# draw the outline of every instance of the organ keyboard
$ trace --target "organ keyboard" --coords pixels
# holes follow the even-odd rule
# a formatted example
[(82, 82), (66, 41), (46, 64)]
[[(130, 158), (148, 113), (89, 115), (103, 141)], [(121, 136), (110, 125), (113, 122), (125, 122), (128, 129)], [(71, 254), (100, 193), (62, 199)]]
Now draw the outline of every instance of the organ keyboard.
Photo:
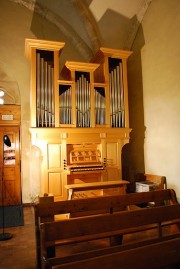
[(71, 166), (67, 167), (67, 170), (71, 173), (77, 172), (90, 171), (96, 171), (101, 170), (99, 171), (105, 170), (105, 165), (100, 165), (96, 164), (98, 165), (81, 165)]
[(101, 162), (101, 158), (102, 158), (100, 149), (98, 144), (88, 144), (84, 145), (69, 145), (69, 147), (70, 147), (68, 151), (69, 153), (67, 157), (67, 160), (64, 160), (64, 170), (65, 170), (71, 174), (72, 173), (79, 173), (85, 171), (89, 172), (92, 171), (101, 171), (105, 170), (106, 166), (106, 160), (104, 157), (104, 162)]

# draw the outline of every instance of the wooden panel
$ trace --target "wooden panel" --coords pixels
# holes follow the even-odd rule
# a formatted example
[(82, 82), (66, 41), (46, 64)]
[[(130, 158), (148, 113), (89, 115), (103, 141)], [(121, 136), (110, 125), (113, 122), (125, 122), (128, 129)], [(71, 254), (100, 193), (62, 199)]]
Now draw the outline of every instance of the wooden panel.
[(135, 210), (117, 212), (116, 214), (102, 215), (96, 215), (88, 217), (81, 219), (82, 218), (64, 220), (50, 223), (46, 223), (46, 235), (47, 241), (49, 240), (53, 241), (56, 240), (67, 239), (71, 237), (75, 237), (74, 238), (88, 235), (108, 233), (110, 231), (115, 234), (126, 233), (131, 233), (133, 227), (137, 232), (138, 226), (141, 230), (142, 225), (148, 225), (160, 223), (162, 224), (167, 221), (176, 220), (179, 218), (180, 210), (180, 204), (170, 205), (159, 207), (150, 208)]
[[(81, 174), (76, 174), (68, 175), (67, 182), (69, 184), (79, 184), (88, 183), (97, 182), (101, 181), (102, 177), (102, 173), (93, 172), (91, 173), (86, 173), (85, 171)], [(97, 196), (102, 195), (102, 191), (100, 190), (93, 190), (95, 191), (90, 190), (92, 191), (87, 191), (75, 192), (77, 193), (73, 195), (73, 198), (78, 198), (93, 197)]]
[(4, 176), (6, 180), (14, 180), (15, 171), (15, 167), (9, 167), (11, 168), (5, 167), (4, 168)]
[(16, 191), (15, 185), (15, 181), (10, 181), (6, 180), (5, 184), (4, 195), (6, 202), (6, 204), (12, 205), (13, 204), (18, 204), (18, 201), (14, 195), (14, 194)]
[(20, 125), (21, 119), (21, 107), (17, 105), (1, 105), (0, 116), (0, 125)]
[(106, 144), (107, 148), (107, 161), (109, 166), (114, 166), (118, 165), (118, 147), (117, 143), (108, 143)]
[(63, 189), (62, 182), (61, 173), (49, 173), (49, 191), (47, 192), (52, 193), (53, 193), (54, 196), (63, 196)]
[(61, 160), (61, 145), (59, 144), (49, 144), (48, 147), (48, 167), (49, 169), (54, 168), (60, 168)]
[[(11, 205), (18, 204), (18, 200), (17, 200), (15, 195), (14, 195), (16, 191), (15, 184), (15, 182), (14, 181), (10, 181), (6, 180), (4, 183), (4, 196), (5, 204), (7, 205)], [(2, 186), (0, 186), (0, 193), (2, 193)]]
[(92, 257), (74, 262), (69, 263), (65, 263), (55, 267), (57, 269), (85, 269), (83, 268), (89, 269), (94, 268), (94, 269), (98, 268), (100, 269), (104, 268), (109, 269), (115, 268), (132, 269), (140, 269), (144, 268), (148, 269), (171, 268), (176, 268), (180, 262), (180, 257), (178, 254), (180, 251), (180, 241), (179, 237), (174, 239), (165, 241), (153, 244), (144, 245), (143, 247), (136, 247), (125, 250), (127, 251), (123, 251), (112, 253), (107, 254), (109, 255), (104, 255), (104, 253), (93, 258)]
[[(4, 162), (4, 166), (2, 165), (3, 163), (3, 146), (2, 148), (3, 142), (0, 146), (0, 174), (5, 176), (0, 178), (0, 186), (4, 181), (4, 191), (5, 197), (4, 201), (5, 205), (16, 205), (21, 203), (21, 183), (20, 166), (20, 162), (19, 131), (19, 126), (6, 126), (2, 127), (1, 125), (0, 130), (0, 138), (2, 142), (3, 140), (4, 134), (8, 136), (11, 142), (11, 147), (8, 147), (6, 152), (4, 146), (4, 158), (6, 158)], [(13, 160), (11, 160), (12, 156), (12, 150), (13, 152)]]
[(120, 171), (121, 170), (115, 167), (109, 167), (107, 168), (108, 178), (109, 180), (113, 180), (118, 179), (119, 180), (121, 176)]
[(90, 198), (91, 203), (90, 204), (89, 199), (73, 200), (55, 202), (51, 201), (49, 197), (39, 197), (39, 203), (36, 204), (35, 207), (37, 210), (40, 217), (54, 216), (61, 212), (61, 214), (79, 212), (83, 212), (98, 209), (98, 210), (102, 209), (119, 208), (120, 206), (125, 207), (137, 204), (147, 203), (154, 201), (156, 205), (160, 202), (168, 201), (172, 204), (177, 204), (176, 193), (172, 189), (168, 189), (164, 190), (157, 190), (149, 192), (139, 193), (133, 193), (122, 195), (103, 197)]
[(76, 174), (68, 175), (68, 184), (74, 184), (83, 183), (87, 183), (99, 181), (101, 180), (101, 176), (100, 172), (99, 174), (95, 172), (90, 173), (86, 173), (85, 171), (81, 174)]

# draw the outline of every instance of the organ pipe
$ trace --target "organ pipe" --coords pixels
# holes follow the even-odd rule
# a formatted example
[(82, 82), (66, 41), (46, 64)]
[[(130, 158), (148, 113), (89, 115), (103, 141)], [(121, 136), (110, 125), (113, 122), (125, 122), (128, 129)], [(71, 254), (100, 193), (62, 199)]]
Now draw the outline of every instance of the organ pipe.
[(51, 64), (42, 57), (40, 53), (36, 53), (36, 97), (37, 95), (36, 106), (37, 115), (36, 117), (37, 127), (54, 127), (55, 123), (54, 106), (54, 69)]
[(116, 127), (121, 128), (119, 127), (124, 127), (125, 123), (125, 121), (124, 116), (125, 118), (124, 111), (124, 94), (123, 81), (122, 64), (120, 61), (119, 64), (114, 67), (109, 73), (109, 78), (110, 98), (110, 121), (111, 127)]
[(40, 125), (40, 55), (41, 54), (37, 53), (37, 57), (36, 60), (37, 58), (36, 71), (36, 102), (37, 118), (37, 127), (41, 126)]
[(76, 83), (76, 88), (75, 86), (76, 94), (76, 117), (77, 115), (76, 122), (76, 126), (79, 127), (90, 127), (91, 124), (90, 119), (90, 83), (89, 81), (84, 74), (82, 74), (77, 78)]
[[(103, 96), (103, 93), (102, 88), (99, 88), (99, 91), (98, 90), (98, 88), (95, 88), (94, 90), (95, 106), (96, 123), (97, 124), (105, 124), (105, 96)], [(100, 91), (101, 89), (102, 93), (99, 92)]]
[[(60, 123), (63, 124), (71, 124), (72, 122), (72, 105), (71, 101), (72, 91), (72, 87), (68, 85), (69, 86), (65, 87), (65, 90), (60, 93), (59, 103), (60, 105)], [(61, 86), (64, 90), (64, 88), (61, 84), (60, 88), (61, 90)]]
[[(55, 127), (55, 113), (54, 80), (54, 69), (51, 63), (42, 57), (41, 53), (37, 52), (36, 57), (36, 117), (37, 127)], [(124, 91), (123, 78), (122, 63), (120, 62), (115, 64), (110, 68), (109, 75), (109, 85), (110, 107), (110, 126), (120, 128), (125, 127), (124, 98)], [(75, 84), (75, 95), (76, 117), (76, 127), (91, 127), (91, 86), (89, 74), (88, 72), (77, 72)], [(72, 124), (72, 85), (66, 85), (66, 89), (60, 90), (59, 99), (59, 120), (60, 124)], [(106, 101), (105, 90), (103, 87), (94, 87), (95, 118), (95, 124), (100, 125), (106, 124), (106, 109), (105, 105)]]

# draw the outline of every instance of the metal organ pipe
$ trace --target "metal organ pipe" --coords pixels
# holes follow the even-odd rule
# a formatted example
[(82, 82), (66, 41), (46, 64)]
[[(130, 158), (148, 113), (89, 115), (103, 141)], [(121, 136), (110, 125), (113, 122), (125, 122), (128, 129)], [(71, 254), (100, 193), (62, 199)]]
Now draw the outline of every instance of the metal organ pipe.
[(120, 84), (121, 86), (120, 75), (120, 69), (118, 65), (117, 68), (117, 85), (116, 83), (117, 87), (117, 103), (118, 117), (117, 116), (118, 120), (118, 126), (121, 126), (121, 115), (122, 117), (121, 112), (122, 114), (121, 109), (121, 102), (120, 95), (121, 91)]
[(41, 111), (40, 116), (40, 123), (43, 128), (44, 125), (44, 111), (45, 113), (44, 108), (44, 59), (42, 58), (40, 58), (40, 113)]
[(101, 101), (100, 100), (101, 107), (101, 111), (100, 124), (105, 124), (105, 113), (106, 115), (105, 110), (105, 97), (102, 95), (100, 95)]
[(121, 80), (120, 88), (121, 86), (120, 95), (121, 104), (122, 120), (122, 126), (120, 127), (125, 127), (125, 115), (124, 100), (124, 91), (123, 78), (123, 74), (122, 65), (121, 62), (119, 66), (120, 70), (120, 82)]
[(48, 125), (48, 98), (47, 100), (48, 96), (48, 83), (47, 79), (48, 81), (47, 68), (47, 62), (44, 62), (44, 94), (45, 92), (44, 101), (45, 99), (44, 106), (44, 112), (45, 110), (44, 118), (44, 122), (46, 128)]
[(97, 124), (105, 124), (105, 96), (103, 96), (104, 92), (104, 88), (99, 87), (101, 88), (96, 87), (94, 90), (95, 106), (96, 123)]
[(124, 127), (125, 123), (124, 116), (124, 97), (123, 78), (122, 64), (120, 61), (119, 65), (115, 66), (113, 70), (109, 72), (109, 77), (110, 97), (110, 121), (111, 127)]
[(54, 107), (54, 69), (51, 64), (42, 57), (40, 53), (36, 53), (36, 94), (37, 98), (36, 105), (36, 115), (37, 127), (53, 127), (55, 126)]
[(51, 67), (51, 77), (50, 75), (51, 81), (50, 79), (51, 85), (51, 91), (50, 89), (51, 93), (51, 113), (50, 111), (51, 115), (51, 122), (49, 122), (49, 126), (50, 126), (54, 127), (55, 125), (55, 104), (54, 89), (54, 69), (55, 68)]
[(87, 83), (87, 109), (88, 107), (87, 112), (87, 126), (90, 127), (91, 125), (91, 120), (90, 113), (91, 115), (90, 111), (91, 109), (90, 100), (90, 94), (91, 96), (90, 91), (90, 85), (88, 81)]
[(52, 123), (52, 94), (51, 90), (52, 86), (51, 75), (52, 71), (51, 73), (51, 67), (52, 66), (48, 65), (48, 75), (47, 73), (48, 79), (48, 122), (51, 123)]
[(76, 126), (79, 127), (90, 127), (91, 123), (90, 122), (90, 84), (84, 74), (81, 74), (76, 81), (76, 118)]
[[(51, 63), (44, 58), (41, 52), (37, 52), (36, 57), (36, 121), (37, 127), (55, 127), (55, 108), (54, 85), (54, 69)], [(110, 107), (110, 123), (111, 127), (121, 128), (125, 126), (124, 103), (123, 71), (121, 62), (116, 63), (113, 68), (109, 72)], [(75, 87), (76, 122), (76, 127), (91, 127), (91, 88), (89, 74), (88, 72), (77, 72)], [(59, 105), (60, 103), (59, 112), (60, 124), (72, 124), (72, 89), (71, 85), (63, 85), (62, 91), (60, 84), (60, 88)], [(105, 90), (103, 87), (95, 86), (94, 90), (95, 108), (95, 124), (106, 124)]]
[(61, 88), (61, 87), (65, 88), (64, 92), (60, 93), (59, 101), (60, 107), (60, 123), (63, 124), (71, 124), (72, 122), (72, 106), (71, 99), (72, 91), (72, 87), (67, 85), (65, 86), (60, 85), (60, 90)]
[(40, 95), (41, 97), (40, 90), (40, 55), (41, 54), (37, 53), (36, 60), (37, 61), (36, 66), (36, 111), (37, 115), (36, 117), (37, 123), (37, 127), (41, 126), (40, 125), (40, 108), (41, 104), (40, 101), (41, 103), (40, 99), (41, 101)]

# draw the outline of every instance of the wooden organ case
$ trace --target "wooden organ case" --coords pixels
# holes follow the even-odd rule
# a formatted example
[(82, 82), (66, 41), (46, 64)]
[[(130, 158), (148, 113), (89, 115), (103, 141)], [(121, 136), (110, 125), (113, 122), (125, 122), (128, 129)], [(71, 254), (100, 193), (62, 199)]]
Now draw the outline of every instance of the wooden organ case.
[[(67, 191), (64, 186), (68, 184), (117, 180), (121, 180), (121, 152), (124, 145), (129, 142), (129, 137), (131, 129), (129, 127), (128, 102), (127, 75), (127, 60), (132, 52), (114, 49), (101, 48), (89, 63), (67, 61), (59, 74), (59, 57), (66, 43), (50, 41), (30, 39), (26, 39), (25, 46), (25, 52), (27, 57), (31, 63), (31, 126), (30, 130), (32, 145), (36, 146), (40, 149), (42, 156), (40, 179), (41, 193), (52, 193), (57, 200), (67, 199)], [(81, 194), (83, 197), (87, 195), (99, 195), (105, 192), (99, 191), (91, 191)], [(111, 188), (111, 192), (116, 191)]]

